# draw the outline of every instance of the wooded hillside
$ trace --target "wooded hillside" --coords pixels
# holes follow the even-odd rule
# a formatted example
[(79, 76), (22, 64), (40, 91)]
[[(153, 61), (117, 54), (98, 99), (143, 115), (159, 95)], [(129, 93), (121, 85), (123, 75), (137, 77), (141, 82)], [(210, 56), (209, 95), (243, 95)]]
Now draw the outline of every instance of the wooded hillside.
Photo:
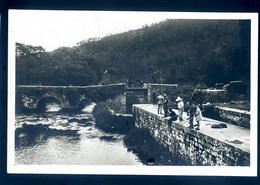
[(173, 83), (196, 84), (201, 77), (201, 83), (211, 86), (218, 82), (226, 83), (233, 80), (241, 80), (248, 84), (250, 79), (250, 21), (228, 20), (167, 20), (160, 23), (119, 34), (109, 36), (99, 39), (94, 39), (80, 42), (77, 47), (69, 48), (65, 47), (59, 48), (51, 52), (45, 52), (43, 48), (25, 45), (20, 43), (16, 44), (17, 84), (67, 85), (86, 85), (104, 83), (102, 84), (130, 81), (134, 83), (138, 83), (142, 81), (154, 83)]

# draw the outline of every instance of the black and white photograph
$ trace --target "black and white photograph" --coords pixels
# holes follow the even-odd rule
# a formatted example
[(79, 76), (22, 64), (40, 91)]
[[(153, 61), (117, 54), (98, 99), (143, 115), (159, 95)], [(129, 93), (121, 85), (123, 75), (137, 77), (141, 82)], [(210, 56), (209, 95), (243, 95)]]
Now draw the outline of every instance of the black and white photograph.
[(258, 13), (211, 13), (132, 11), (97, 11), (17, 10), (9, 10), (8, 32), (8, 134), (7, 173), (84, 174), (153, 175), (200, 175), (223, 176), (257, 176), (257, 119), (258, 31)]

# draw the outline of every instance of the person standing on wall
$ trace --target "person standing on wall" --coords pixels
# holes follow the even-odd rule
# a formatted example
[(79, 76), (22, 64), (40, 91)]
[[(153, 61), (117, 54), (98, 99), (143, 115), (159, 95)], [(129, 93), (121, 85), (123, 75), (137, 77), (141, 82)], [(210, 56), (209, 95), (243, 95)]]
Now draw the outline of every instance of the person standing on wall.
[(164, 100), (163, 96), (159, 95), (157, 98), (158, 110), (158, 114), (163, 114), (162, 111)]
[(188, 110), (187, 115), (189, 115), (189, 124), (190, 122), (189, 128), (192, 128), (193, 130), (194, 126), (193, 123), (196, 112), (196, 106), (192, 103), (193, 104), (189, 105), (189, 109)]
[(200, 130), (200, 121), (202, 121), (202, 113), (198, 105), (196, 105), (196, 109), (195, 116), (197, 124), (196, 130)]
[(181, 98), (179, 97), (177, 97), (176, 101), (178, 104), (178, 116), (180, 121), (182, 122), (183, 120), (184, 104)]
[(166, 117), (167, 117), (168, 111), (168, 102), (169, 100), (166, 94), (164, 94), (163, 108), (165, 116)]
[(172, 122), (177, 120), (177, 116), (178, 117), (173, 109), (169, 109), (169, 111), (168, 115), (170, 118), (168, 121), (168, 125), (170, 128), (171, 130)]

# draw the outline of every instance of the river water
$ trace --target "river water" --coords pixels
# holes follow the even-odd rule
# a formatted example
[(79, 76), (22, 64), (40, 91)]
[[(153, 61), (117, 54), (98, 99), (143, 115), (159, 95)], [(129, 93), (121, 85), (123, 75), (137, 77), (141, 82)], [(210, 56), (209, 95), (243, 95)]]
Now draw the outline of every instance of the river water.
[(60, 109), (54, 105), (50, 106), (47, 112), (42, 113), (18, 114), (16, 116), (15, 145), (15, 163), (21, 165), (27, 165), (31, 164), (36, 165), (118, 165), (143, 165), (136, 154), (128, 150), (123, 141), (124, 135), (106, 133), (95, 127), (95, 121), (92, 115), (92, 111), (95, 105), (94, 103), (85, 108), (81, 113), (73, 114), (57, 112), (52, 112)]

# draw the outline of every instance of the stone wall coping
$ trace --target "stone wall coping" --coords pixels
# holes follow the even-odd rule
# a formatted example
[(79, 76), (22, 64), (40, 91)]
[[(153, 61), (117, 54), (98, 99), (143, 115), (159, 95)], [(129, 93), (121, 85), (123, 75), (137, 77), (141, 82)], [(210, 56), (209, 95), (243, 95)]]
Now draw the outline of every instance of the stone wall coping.
[(174, 87), (178, 87), (178, 84), (166, 84), (152, 83), (148, 83), (149, 85), (156, 86), (165, 86)]
[[(211, 138), (226, 145), (233, 147), (244, 152), (250, 153), (250, 130), (242, 128), (239, 127), (231, 124), (208, 118), (204, 118), (201, 124), (201, 130), (199, 131), (187, 128), (187, 124), (184, 125), (177, 122), (172, 122), (175, 124), (172, 126), (176, 126), (193, 135), (202, 135), (200, 136)], [(132, 109), (136, 108), (140, 109), (146, 112), (150, 115), (154, 115), (155, 117), (160, 119), (163, 120), (167, 120), (170, 118), (164, 118), (164, 115), (158, 115), (156, 111), (157, 111), (157, 105), (147, 104), (134, 104)], [(215, 129), (209, 127), (211, 126), (206, 124), (217, 124), (219, 123), (223, 123), (227, 124), (228, 128), (220, 129)], [(243, 144), (237, 144), (234, 142), (232, 142), (236, 140), (243, 141)]]
[(230, 111), (230, 112), (234, 112), (242, 114), (249, 114), (250, 116), (250, 111), (243, 110), (232, 108), (227, 107), (215, 106), (217, 108), (221, 110)]
[(238, 148), (235, 146), (231, 145), (231, 144), (224, 141), (219, 140), (216, 138), (208, 135), (199, 131), (192, 129), (190, 129), (177, 122), (173, 122), (174, 124), (174, 126), (178, 126), (178, 127), (183, 129), (185, 132), (189, 133), (194, 136), (198, 136), (197, 137), (206, 139), (211, 145), (215, 145), (217, 149), (218, 146), (220, 146), (224, 147), (225, 145), (236, 150), (237, 151), (248, 153), (251, 153), (248, 151), (246, 151), (242, 149)]

